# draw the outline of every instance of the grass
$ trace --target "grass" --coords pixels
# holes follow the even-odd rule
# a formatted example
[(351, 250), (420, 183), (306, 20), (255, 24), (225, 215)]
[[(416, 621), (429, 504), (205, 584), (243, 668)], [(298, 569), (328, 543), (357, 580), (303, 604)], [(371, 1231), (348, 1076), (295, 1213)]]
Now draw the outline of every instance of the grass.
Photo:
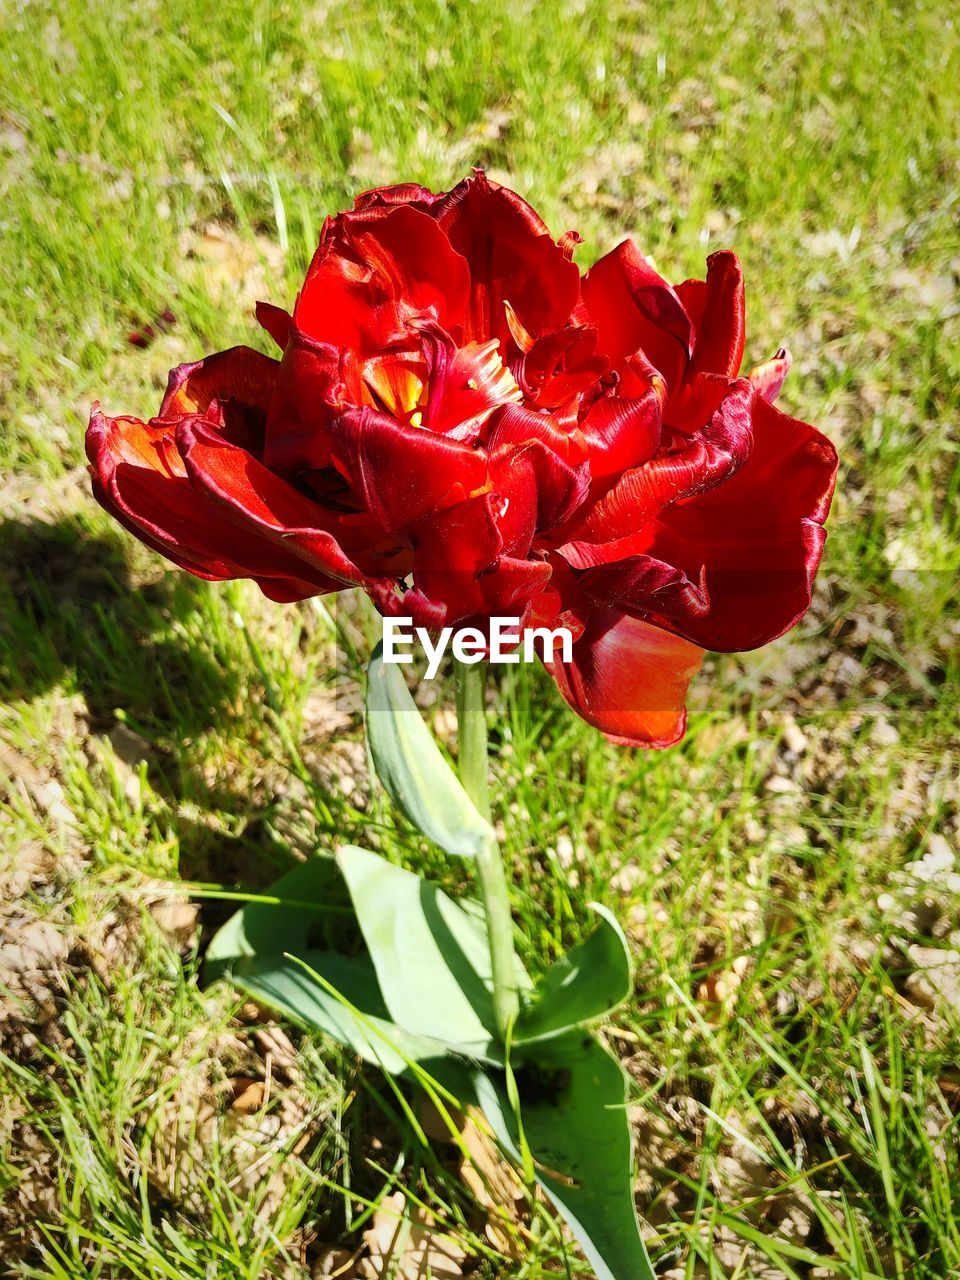
[[(748, 360), (761, 360), (785, 340), (797, 359), (783, 402), (836, 440), (844, 468), (814, 608), (795, 634), (758, 654), (712, 659), (698, 685), (685, 743), (656, 756), (615, 750), (567, 713), (543, 677), (510, 671), (498, 684), (492, 718), (496, 808), (513, 861), (516, 912), (534, 968), (577, 938), (595, 898), (628, 922), (639, 993), (612, 1033), (634, 1082), (639, 1197), (661, 1271), (672, 1276), (940, 1277), (960, 1271), (958, 917), (958, 732), (958, 275), (960, 36), (936, 4), (677, 4), (389, 3), (62, 3), (9, 6), (0, 15), (0, 238), (3, 266), (0, 361), (0, 836), (5, 862), (0, 1011), (5, 1050), (0, 1096), (0, 1253), (12, 1276), (309, 1276), (329, 1245), (356, 1249), (380, 1199), (397, 1188), (429, 1206), (487, 1277), (583, 1272), (546, 1206), (493, 1240), (446, 1147), (424, 1144), (384, 1082), (325, 1043), (294, 1035), (293, 1057), (254, 1116), (236, 1108), (238, 1081), (272, 1079), (262, 1020), (227, 991), (203, 992), (197, 978), (203, 942), (234, 905), (197, 891), (198, 920), (170, 928), (171, 881), (257, 891), (314, 842), (360, 837), (450, 883), (459, 874), (369, 800), (350, 659), (337, 672), (330, 617), (312, 606), (275, 608), (245, 584), (203, 585), (160, 564), (109, 523), (90, 500), (80, 466), (86, 409), (98, 397), (110, 412), (152, 412), (169, 365), (237, 341), (259, 342), (251, 302), (292, 298), (324, 217), (366, 186), (403, 177), (446, 187), (479, 163), (532, 199), (556, 231), (579, 228), (586, 262), (629, 231), (674, 279), (696, 272), (712, 247), (736, 247), (748, 274)], [(142, 352), (126, 336), (169, 308), (177, 322)], [(427, 714), (445, 731), (446, 685)], [(291, 738), (305, 768), (290, 771)], [(311, 1141), (294, 1152), (305, 1116)]]

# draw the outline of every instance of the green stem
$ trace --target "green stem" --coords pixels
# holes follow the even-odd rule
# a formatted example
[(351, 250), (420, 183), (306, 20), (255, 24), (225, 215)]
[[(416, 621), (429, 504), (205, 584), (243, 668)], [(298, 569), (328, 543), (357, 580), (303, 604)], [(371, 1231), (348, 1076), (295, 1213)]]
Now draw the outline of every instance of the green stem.
[(486, 664), (480, 663), (469, 665), (455, 660), (458, 727), (459, 773), (464, 787), (480, 814), (489, 822), (491, 818), (488, 784), (488, 748), (484, 693), (486, 677)]
[[(486, 918), (491, 958), (494, 1011), (499, 1034), (506, 1041), (519, 1009), (514, 934), (507, 880), (499, 843), (494, 837), (485, 842), (476, 859), (478, 881)], [(465, 789), (481, 815), (489, 822), (491, 817), (489, 800), (487, 734), (484, 694), (486, 665), (455, 662), (457, 699), (460, 776)]]

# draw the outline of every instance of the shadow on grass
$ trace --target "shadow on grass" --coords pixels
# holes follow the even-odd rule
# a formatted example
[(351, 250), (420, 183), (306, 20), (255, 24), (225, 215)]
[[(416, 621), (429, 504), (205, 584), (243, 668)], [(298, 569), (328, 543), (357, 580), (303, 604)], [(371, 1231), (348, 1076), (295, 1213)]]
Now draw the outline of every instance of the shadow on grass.
[[(181, 815), (177, 822), (179, 842), (178, 870), (181, 878), (199, 884), (214, 884), (256, 894), (266, 891), (285, 873), (299, 865), (299, 859), (270, 836), (263, 819), (253, 818), (240, 835), (232, 835), (189, 820)], [(202, 925), (201, 953), (205, 952), (215, 932), (244, 905), (241, 901), (213, 896), (198, 898), (199, 918)]]
[(52, 523), (35, 520), (0, 523), (0, 697), (9, 700), (33, 698), (72, 675), (89, 708), (92, 728), (102, 732), (116, 724), (118, 710), (144, 729), (183, 736), (202, 731), (217, 724), (239, 690), (235, 672), (218, 661), (208, 645), (192, 644), (170, 634), (170, 619), (187, 620), (199, 604), (200, 583), (185, 575), (169, 575), (141, 585), (134, 583), (121, 540), (93, 530), (81, 516), (70, 515)]
[[(269, 836), (270, 807), (209, 778), (190, 764), (195, 755), (184, 744), (212, 729), (226, 730), (241, 703), (241, 670), (206, 621), (206, 585), (186, 573), (165, 573), (138, 582), (124, 538), (93, 525), (80, 511), (51, 522), (33, 519), (0, 521), (0, 703), (28, 702), (61, 684), (82, 694), (93, 734), (124, 733), (123, 724), (133, 729), (131, 767), (146, 757), (152, 786), (176, 804), (189, 799), (200, 811), (195, 821), (181, 813), (177, 818), (182, 877), (263, 889), (297, 861)], [(205, 822), (200, 813), (217, 809), (249, 820), (235, 836)], [(227, 918), (236, 904), (209, 904), (204, 915)], [(113, 746), (123, 756), (123, 736)]]
[[(49, 523), (34, 519), (0, 523), (0, 702), (28, 702), (60, 684), (77, 689), (84, 699), (92, 733), (111, 733), (123, 721), (149, 744), (151, 783), (178, 801), (185, 790), (197, 793), (196, 781), (184, 777), (178, 744), (227, 720), (240, 686), (233, 665), (222, 661), (200, 627), (197, 644), (173, 631), (174, 622), (190, 629), (202, 604), (202, 584), (185, 574), (167, 574), (142, 582), (135, 581), (122, 539), (96, 529), (78, 512)], [(212, 803), (204, 785), (198, 789)]]

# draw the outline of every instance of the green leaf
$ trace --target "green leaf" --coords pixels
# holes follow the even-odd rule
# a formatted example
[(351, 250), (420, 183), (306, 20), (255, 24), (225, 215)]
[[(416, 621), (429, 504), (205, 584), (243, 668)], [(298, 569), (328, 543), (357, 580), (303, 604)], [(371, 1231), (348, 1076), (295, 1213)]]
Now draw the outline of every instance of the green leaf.
[(255, 999), (281, 1011), (302, 1025), (325, 1032), (392, 1075), (404, 1072), (411, 1061), (434, 1058), (446, 1052), (443, 1044), (407, 1033), (392, 1022), (368, 954), (352, 956), (321, 948), (314, 939), (332, 919), (343, 921), (342, 915), (330, 916), (331, 899), (345, 900), (344, 887), (332, 857), (317, 857), (290, 871), (272, 886), (267, 895), (281, 902), (252, 902), (236, 914), (216, 933), (206, 954), (205, 973), (207, 981), (226, 978)]
[[(433, 884), (368, 851), (347, 845), (336, 854), (387, 1006), (394, 1021), (410, 1033), (440, 1041), (456, 1053), (491, 1062), (503, 1062), (493, 1009), (489, 948), (483, 924)], [(518, 974), (518, 981), (528, 982), (525, 974)]]
[(424, 722), (406, 685), (400, 665), (382, 662), (382, 645), (378, 645), (369, 663), (366, 702), (366, 720), (369, 745), (378, 778), (395, 803), (416, 828), (451, 855), (474, 856), (483, 841), (495, 839), (492, 828), (478, 812)]
[(205, 955), (206, 975), (209, 981), (221, 977), (237, 957), (316, 946), (326, 924), (332, 924), (349, 904), (335, 861), (331, 856), (320, 854), (293, 868), (228, 920), (213, 937)]
[(585, 939), (549, 968), (537, 987), (533, 1002), (520, 1016), (514, 1041), (517, 1046), (550, 1038), (587, 1023), (611, 1012), (629, 996), (633, 987), (631, 956), (627, 940), (613, 914), (600, 904), (589, 904), (599, 919), (598, 927)]
[[(633, 1197), (633, 1146), (626, 1110), (626, 1079), (618, 1062), (589, 1034), (577, 1032), (545, 1042), (534, 1063), (515, 1070), (524, 1140), (533, 1160), (535, 1177), (574, 1234), (599, 1280), (656, 1280), (641, 1234)], [(474, 1070), (448, 1062), (430, 1064), (430, 1071), (464, 1102), (473, 1100), (482, 1110), (502, 1147), (513, 1159), (522, 1164), (521, 1141), (504, 1074), (487, 1067)]]

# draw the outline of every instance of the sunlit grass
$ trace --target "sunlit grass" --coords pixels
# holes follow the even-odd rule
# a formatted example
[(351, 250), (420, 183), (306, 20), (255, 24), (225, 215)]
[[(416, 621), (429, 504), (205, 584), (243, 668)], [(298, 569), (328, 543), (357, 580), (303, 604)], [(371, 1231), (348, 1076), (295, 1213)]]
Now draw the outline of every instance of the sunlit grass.
[[(960, 328), (956, 223), (960, 202), (960, 40), (938, 5), (493, 3), (88, 5), (66, 1), (0, 12), (1, 313), (0, 839), (11, 857), (40, 848), (57, 868), (25, 893), (24, 910), (68, 932), (73, 947), (56, 996), (58, 1036), (8, 1034), (0, 1107), (0, 1193), (14, 1206), (40, 1150), (62, 1157), (49, 1200), (0, 1219), (13, 1274), (62, 1277), (307, 1276), (319, 1243), (357, 1245), (371, 1205), (400, 1185), (427, 1201), (488, 1277), (578, 1273), (546, 1205), (517, 1236), (523, 1262), (495, 1248), (443, 1152), (424, 1146), (383, 1081), (323, 1041), (298, 1043), (316, 1125), (274, 1204), (236, 1184), (228, 1142), (207, 1144), (201, 1204), (151, 1182), (163, 1095), (206, 1054), (223, 1074), (217, 1034), (249, 1035), (232, 996), (200, 993), (197, 948), (232, 905), (200, 898), (202, 933), (178, 954), (150, 922), (144, 876), (259, 890), (313, 843), (359, 838), (463, 890), (464, 875), (367, 796), (352, 663), (321, 611), (268, 605), (247, 585), (207, 586), (158, 564), (98, 512), (80, 470), (85, 413), (95, 397), (111, 412), (153, 412), (169, 365), (242, 340), (267, 347), (250, 314), (256, 296), (290, 302), (324, 219), (367, 185), (407, 178), (446, 188), (479, 163), (532, 199), (556, 231), (580, 229), (585, 263), (629, 232), (672, 279), (698, 272), (712, 248), (734, 246), (748, 275), (748, 361), (788, 344), (796, 359), (783, 404), (836, 439), (843, 470), (815, 606), (796, 634), (762, 654), (711, 659), (694, 695), (688, 739), (662, 755), (617, 751), (572, 717), (542, 673), (507, 671), (492, 695), (493, 800), (513, 863), (517, 917), (532, 970), (579, 937), (593, 899), (615, 908), (634, 943), (638, 992), (611, 1036), (635, 1082), (639, 1205), (653, 1225), (652, 1251), (672, 1276), (945, 1276), (960, 1269), (957, 1007), (916, 1003), (910, 947), (955, 947), (960, 895), (938, 888), (938, 912), (910, 911), (909, 870), (936, 837), (957, 846)], [(105, 918), (117, 911), (136, 941), (104, 962)], [(168, 308), (177, 321), (144, 352), (126, 337)], [(348, 622), (361, 660), (371, 637), (361, 613)], [(306, 782), (290, 769), (290, 740), (303, 754)]]

